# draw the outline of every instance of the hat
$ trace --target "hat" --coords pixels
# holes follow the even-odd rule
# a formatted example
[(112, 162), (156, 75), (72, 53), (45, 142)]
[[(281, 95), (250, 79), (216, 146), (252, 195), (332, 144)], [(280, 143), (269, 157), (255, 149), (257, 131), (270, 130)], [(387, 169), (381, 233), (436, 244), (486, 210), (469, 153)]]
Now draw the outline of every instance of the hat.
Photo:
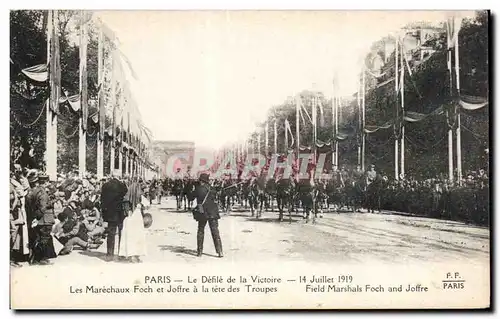
[(143, 216), (144, 229), (145, 228), (149, 228), (152, 224), (153, 221), (152, 216), (150, 213), (145, 213)]
[(209, 178), (209, 174), (205, 173), (202, 173), (201, 175), (200, 173), (199, 180), (200, 181), (207, 183), (210, 183)]
[(39, 180), (38, 175), (37, 173), (33, 173), (29, 175), (28, 178), (29, 183), (34, 183), (38, 181)]

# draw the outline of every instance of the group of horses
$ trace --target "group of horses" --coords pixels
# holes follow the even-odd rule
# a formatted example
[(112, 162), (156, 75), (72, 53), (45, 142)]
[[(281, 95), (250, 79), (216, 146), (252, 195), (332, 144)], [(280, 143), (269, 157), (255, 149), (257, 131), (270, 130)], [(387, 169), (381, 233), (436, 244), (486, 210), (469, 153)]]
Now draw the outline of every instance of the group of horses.
[[(342, 179), (334, 178), (323, 180), (284, 178), (272, 178), (268, 179), (263, 175), (246, 179), (236, 179), (226, 178), (212, 180), (212, 187), (216, 195), (216, 199), (223, 213), (230, 213), (236, 204), (247, 210), (249, 207), (252, 217), (260, 218), (265, 210), (273, 212), (276, 208), (279, 213), (279, 221), (283, 221), (285, 213), (292, 223), (292, 213), (300, 214), (302, 208), (301, 217), (308, 222), (311, 218), (314, 223), (317, 217), (322, 218), (325, 211), (339, 212), (345, 210), (354, 212), (359, 211), (363, 207), (372, 212), (376, 210), (380, 211), (381, 201), (381, 190), (384, 186), (384, 180), (378, 173), (376, 178), (368, 184), (366, 178), (346, 178)], [(176, 210), (191, 210), (195, 197), (195, 189), (198, 181), (194, 179), (173, 179), (167, 178), (163, 180), (153, 180), (150, 184), (150, 200), (156, 197), (160, 204), (162, 196), (176, 196)]]

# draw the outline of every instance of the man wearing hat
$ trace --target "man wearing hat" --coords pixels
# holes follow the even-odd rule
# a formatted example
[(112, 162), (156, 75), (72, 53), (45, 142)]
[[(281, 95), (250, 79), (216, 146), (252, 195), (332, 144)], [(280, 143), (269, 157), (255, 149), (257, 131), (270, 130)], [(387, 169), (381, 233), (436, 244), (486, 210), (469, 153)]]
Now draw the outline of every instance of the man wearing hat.
[(215, 201), (215, 194), (210, 185), (209, 174), (205, 173), (201, 173), (199, 179), (200, 183), (196, 188), (195, 192), (197, 201), (197, 207), (199, 214), (195, 214), (194, 216), (198, 223), (197, 240), (197, 253), (198, 257), (201, 257), (203, 253), (204, 233), (206, 224), (208, 223), (210, 228), (215, 247), (216, 252), (221, 259), (223, 256), (222, 244), (218, 227), (218, 219), (220, 219), (219, 211), (217, 203)]
[(26, 197), (26, 207), (27, 219), (29, 230), (29, 241), (31, 250), (30, 259), (30, 263), (50, 264), (49, 259), (56, 257), (51, 236), (52, 226), (55, 222), (55, 218), (53, 209), (49, 204), (49, 196), (46, 190), (46, 185), (49, 179), (47, 175), (41, 175), (33, 174), (29, 180), (31, 188)]
[(377, 193), (378, 195), (379, 182), (377, 185), (377, 173), (375, 169), (375, 165), (371, 164), (369, 169), (366, 174), (366, 206), (373, 214), (375, 207), (379, 206), (377, 204), (378, 198)]
[(114, 176), (113, 176), (102, 186), (101, 193), (101, 212), (103, 221), (107, 223), (107, 259), (110, 261), (115, 259), (115, 238), (117, 231), (120, 240), (125, 214), (123, 204), (125, 193), (126, 195), (128, 189), (126, 185)]

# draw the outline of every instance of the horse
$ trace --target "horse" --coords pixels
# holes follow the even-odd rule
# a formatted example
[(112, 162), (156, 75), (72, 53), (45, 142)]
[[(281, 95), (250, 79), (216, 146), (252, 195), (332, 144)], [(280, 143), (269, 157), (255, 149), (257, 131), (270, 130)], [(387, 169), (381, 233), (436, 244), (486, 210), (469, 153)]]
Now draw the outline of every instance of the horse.
[(221, 181), (216, 179), (212, 183), (212, 189), (213, 189), (215, 194), (215, 198), (216, 202), (221, 203), (222, 183)]
[[(253, 179), (250, 184), (250, 195), (249, 202), (251, 210), (252, 217), (255, 216), (258, 218), (261, 216), (263, 208), (264, 201), (265, 201), (264, 185), (261, 180), (260, 182), (258, 179)], [(256, 210), (256, 215), (255, 213)]]
[(228, 212), (230, 211), (232, 206), (234, 203), (234, 198), (237, 194), (238, 190), (238, 187), (235, 182), (231, 179), (227, 179), (222, 182), (221, 196), (221, 206), (223, 210), (223, 211)]
[(266, 198), (265, 202), (266, 206), (266, 210), (270, 208), (272, 213), (274, 211), (273, 202), (276, 198), (277, 189), (276, 188), (276, 181), (274, 177), (268, 180), (265, 186), (265, 192)]
[(196, 197), (195, 192), (195, 181), (194, 181), (190, 179), (185, 179), (187, 180), (184, 180), (182, 192), (182, 197), (181, 201), (185, 202), (184, 203), (184, 210), (190, 210), (192, 207), (193, 202)]
[(304, 210), (303, 218), (306, 219), (306, 224), (310, 219), (310, 214), (313, 210), (313, 224), (315, 221), (318, 213), (317, 208), (315, 203), (316, 199), (316, 188), (312, 180), (306, 179), (302, 179), (297, 182), (297, 196), (301, 203)]
[(171, 184), (171, 182), (169, 178), (165, 178), (162, 183), (162, 192), (164, 196), (168, 196), (170, 192)]
[(158, 195), (157, 192), (158, 192), (157, 185), (157, 181), (153, 179), (149, 185), (148, 193), (150, 202), (150, 205), (152, 205), (152, 202), (155, 197), (156, 199)]
[(376, 208), (381, 213), (381, 201), (382, 191), (385, 187), (385, 180), (381, 175), (377, 173), (375, 179), (371, 183), (367, 185), (366, 192), (366, 205), (369, 212), (373, 213)]
[(350, 207), (353, 212), (359, 212), (363, 202), (364, 193), (366, 188), (365, 181), (358, 176), (353, 175), (351, 178), (347, 179), (345, 192), (346, 194), (346, 203), (349, 209)]
[(327, 183), (325, 187), (325, 190), (327, 198), (327, 209), (329, 209), (329, 205), (332, 204), (333, 206), (334, 211), (338, 213), (340, 208), (342, 207), (342, 194), (344, 190), (343, 185), (341, 185), (339, 180), (334, 178), (331, 178)]
[(319, 217), (322, 218), (323, 216), (323, 211), (327, 206), (327, 200), (328, 198), (326, 190), (326, 182), (322, 180), (316, 180), (315, 185), (315, 202), (316, 208), (319, 212)]
[(244, 181), (243, 181), (241, 185), (241, 196), (242, 206), (244, 206), (245, 210), (248, 206), (248, 205), (250, 198), (250, 189), (251, 181), (252, 180), (248, 179)]
[(283, 213), (285, 209), (288, 211), (289, 220), (290, 224), (292, 220), (291, 216), (291, 212), (294, 199), (294, 184), (291, 179), (278, 179), (276, 186), (276, 198), (279, 214), (279, 221), (283, 221)]
[(179, 210), (181, 209), (182, 205), (183, 198), (184, 180), (182, 179), (175, 179), (173, 182), (172, 187), (172, 191), (171, 189), (172, 195), (176, 197), (176, 209)]

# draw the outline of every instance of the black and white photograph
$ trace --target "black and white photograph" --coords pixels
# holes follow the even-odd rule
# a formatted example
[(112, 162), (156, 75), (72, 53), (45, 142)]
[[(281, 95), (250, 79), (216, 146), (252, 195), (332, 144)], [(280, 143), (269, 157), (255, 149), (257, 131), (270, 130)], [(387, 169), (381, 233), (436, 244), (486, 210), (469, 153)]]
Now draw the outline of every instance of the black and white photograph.
[(490, 55), (490, 11), (190, 10), (49, 10), (10, 10), (10, 308), (15, 309), (484, 309), (491, 307), (490, 274)]

